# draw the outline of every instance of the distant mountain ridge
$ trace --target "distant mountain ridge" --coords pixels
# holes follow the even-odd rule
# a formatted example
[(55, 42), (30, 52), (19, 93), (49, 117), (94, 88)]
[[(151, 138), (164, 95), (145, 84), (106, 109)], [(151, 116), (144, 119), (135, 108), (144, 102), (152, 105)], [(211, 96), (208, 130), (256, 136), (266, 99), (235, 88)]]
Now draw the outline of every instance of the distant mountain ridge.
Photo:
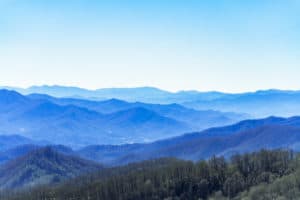
[(243, 113), (247, 113), (255, 117), (266, 117), (272, 115), (286, 117), (294, 116), (299, 115), (300, 105), (300, 91), (294, 91), (272, 90), (267, 90), (265, 91), (260, 91), (249, 93), (239, 94), (224, 96), (222, 98), (214, 99), (209, 101), (201, 100), (201, 99), (194, 101), (187, 101), (181, 104), (188, 107), (201, 110), (206, 109), (213, 109), (225, 112), (229, 111), (234, 112), (238, 111)]
[[(173, 157), (183, 159), (196, 161), (212, 157), (213, 155), (229, 157), (235, 154), (240, 153), (252, 152), (263, 149), (276, 149), (280, 148), (300, 151), (300, 117), (285, 118), (273, 117), (255, 120), (245, 120), (235, 124), (228, 126), (207, 129), (201, 132), (192, 133), (150, 143), (142, 143), (118, 145), (90, 145), (77, 150), (73, 150), (65, 146), (51, 146), (52, 148), (61, 153), (68, 155), (80, 156), (85, 159), (92, 160), (99, 162), (106, 166), (122, 165), (134, 162), (165, 157)], [(24, 145), (15, 147), (11, 149), (0, 153), (0, 157), (6, 162), (37, 148), (35, 145)]]
[(67, 105), (73, 105), (86, 108), (90, 110), (96, 111), (101, 113), (108, 114), (114, 113), (126, 110), (130, 111), (135, 108), (143, 108), (152, 111), (156, 112), (157, 114), (183, 122), (194, 128), (194, 129), (201, 130), (211, 127), (229, 124), (236, 122), (243, 119), (250, 118), (250, 116), (246, 114), (235, 113), (229, 112), (224, 113), (216, 111), (210, 110), (196, 110), (185, 107), (179, 104), (149, 104), (140, 102), (136, 102), (132, 103), (117, 99), (112, 99), (101, 101), (93, 101), (81, 99), (67, 98), (56, 98), (46, 95), (36, 94), (32, 94), (27, 97), (39, 100), (46, 100), (56, 104), (64, 106)]
[(79, 151), (80, 155), (83, 157), (95, 160), (101, 160), (112, 165), (116, 165), (156, 158), (165, 157), (173, 157), (190, 160), (199, 160), (208, 158), (214, 155), (219, 155), (230, 156), (237, 153), (242, 153), (255, 151), (263, 148), (267, 149), (286, 148), (298, 151), (300, 150), (300, 117), (284, 118), (270, 117), (265, 119), (253, 120), (246, 120), (233, 125), (222, 127), (208, 129), (202, 132), (189, 134), (164, 140), (162, 140), (147, 144), (138, 144), (114, 146), (87, 146)]
[(76, 87), (54, 86), (34, 86), (26, 89), (16, 88), (11, 88), (23, 94), (39, 93), (59, 97), (73, 97), (85, 99), (96, 100), (120, 99), (131, 102), (139, 101), (140, 102), (160, 104), (168, 104), (175, 103), (183, 105), (187, 107), (202, 110), (213, 110), (225, 112), (230, 112), (247, 113), (255, 117), (259, 117), (260, 118), (272, 115), (288, 117), (290, 116), (299, 115), (300, 106), (299, 102), (300, 98), (300, 91), (280, 90), (273, 89), (267, 90), (261, 90), (254, 92), (249, 92), (233, 94), (213, 91), (209, 92), (188, 91), (170, 92), (151, 87), (127, 88), (110, 88), (94, 90), (88, 90)]
[(139, 103), (130, 103), (115, 99), (100, 102), (87, 100), (67, 98), (55, 98), (50, 96), (37, 94), (25, 96), (13, 91), (0, 90), (0, 134), (17, 134), (32, 138), (39, 140), (46, 140), (55, 143), (61, 143), (73, 146), (82, 146), (90, 144), (114, 144), (131, 143), (152, 141), (178, 135), (187, 132), (204, 129), (213, 126), (230, 124), (246, 118), (246, 115), (233, 113), (224, 113), (213, 111), (198, 111), (186, 108), (177, 104), (163, 105)]
[(212, 91), (208, 92), (188, 91), (171, 92), (157, 88), (153, 87), (147, 87), (107, 88), (98, 89), (92, 90), (75, 87), (63, 86), (55, 85), (51, 86), (47, 85), (41, 86), (33, 86), (28, 88), (8, 87), (2, 87), (3, 89), (14, 90), (21, 93), (25, 95), (37, 93), (40, 94), (45, 94), (56, 97), (63, 97), (80, 98), (94, 100), (120, 99), (125, 101), (134, 102), (138, 101), (148, 103), (161, 103), (165, 104), (176, 103), (184, 102), (188, 100), (209, 100), (216, 99), (228, 94), (220, 92)]

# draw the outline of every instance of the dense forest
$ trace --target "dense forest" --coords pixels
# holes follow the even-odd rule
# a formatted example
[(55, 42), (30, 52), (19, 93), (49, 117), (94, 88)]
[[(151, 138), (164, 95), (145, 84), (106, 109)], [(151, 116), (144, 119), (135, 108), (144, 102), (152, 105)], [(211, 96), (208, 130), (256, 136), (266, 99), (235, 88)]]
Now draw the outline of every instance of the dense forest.
[(90, 200), (110, 200), (129, 199), (133, 200), (148, 199), (213, 199), (297, 199), (300, 194), (300, 175), (299, 156), (290, 151), (280, 150), (267, 151), (266, 149), (259, 152), (241, 155), (235, 155), (229, 161), (222, 157), (213, 157), (206, 161), (200, 161), (196, 163), (172, 159), (163, 159), (151, 161), (110, 169), (105, 169), (91, 175), (81, 177), (56, 186), (41, 186), (37, 188), (27, 189), (26, 192), (14, 192), (2, 191), (1, 195), (1, 199), (14, 200), (69, 200), (77, 199)]

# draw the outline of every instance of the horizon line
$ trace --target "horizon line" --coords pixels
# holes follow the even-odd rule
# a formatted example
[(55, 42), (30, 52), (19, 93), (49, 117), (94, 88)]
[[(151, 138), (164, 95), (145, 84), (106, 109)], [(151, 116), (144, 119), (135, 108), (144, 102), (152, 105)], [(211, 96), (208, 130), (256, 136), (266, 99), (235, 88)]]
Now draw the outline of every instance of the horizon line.
[(49, 84), (36, 84), (38, 85), (33, 85), (25, 87), (19, 86), (10, 86), (6, 85), (0, 86), (0, 89), (23, 90), (27, 90), (36, 87), (47, 87), (51, 88), (55, 87), (68, 88), (73, 88), (91, 91), (92, 92), (94, 92), (98, 90), (113, 89), (130, 89), (149, 88), (154, 89), (170, 93), (190, 92), (205, 93), (210, 93), (217, 92), (215, 93), (234, 94), (253, 93), (267, 91), (281, 91), (292, 92), (296, 92), (300, 91), (300, 89), (293, 89), (273, 88), (264, 88), (253, 90), (247, 90), (234, 92), (232, 91), (212, 90), (204, 90), (194, 89), (172, 90), (165, 89), (155, 86), (143, 85), (145, 86), (122, 86), (124, 87), (119, 86), (90, 88), (80, 86), (76, 85), (69, 85)]

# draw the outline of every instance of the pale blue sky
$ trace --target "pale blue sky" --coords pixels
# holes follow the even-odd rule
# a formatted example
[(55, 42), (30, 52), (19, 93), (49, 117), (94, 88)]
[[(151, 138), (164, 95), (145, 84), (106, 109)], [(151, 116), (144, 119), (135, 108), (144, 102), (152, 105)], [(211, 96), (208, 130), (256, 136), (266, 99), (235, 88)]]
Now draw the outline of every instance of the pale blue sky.
[(185, 89), (210, 90), (216, 90), (234, 92), (273, 88), (286, 89), (300, 89), (300, 0), (118, 0), (0, 0), (0, 85), (5, 85), (26, 87), (31, 85), (52, 84), (70, 85), (88, 88), (145, 86), (154, 86), (173, 91)]

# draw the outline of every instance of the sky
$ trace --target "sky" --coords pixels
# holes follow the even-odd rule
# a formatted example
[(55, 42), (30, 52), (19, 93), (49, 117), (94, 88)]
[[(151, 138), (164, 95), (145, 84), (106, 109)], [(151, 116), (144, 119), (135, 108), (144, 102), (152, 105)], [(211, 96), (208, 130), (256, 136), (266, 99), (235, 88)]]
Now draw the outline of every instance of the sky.
[(153, 86), (172, 91), (186, 90), (238, 92), (272, 88), (298, 90), (300, 85), (300, 0), (294, 0), (50, 0), (0, 0), (0, 86), (10, 86), (27, 87), (33, 85), (56, 85), (77, 86), (90, 89), (113, 87), (126, 87)]

